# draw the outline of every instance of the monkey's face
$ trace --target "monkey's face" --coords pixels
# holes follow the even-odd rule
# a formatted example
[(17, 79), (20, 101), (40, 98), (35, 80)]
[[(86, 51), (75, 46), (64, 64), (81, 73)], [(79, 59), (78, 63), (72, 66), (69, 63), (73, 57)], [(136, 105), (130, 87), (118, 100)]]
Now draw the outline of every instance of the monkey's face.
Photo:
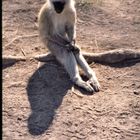
[(52, 3), (56, 12), (59, 13), (61, 13), (62, 12), (64, 8), (66, 3), (65, 0), (52, 0)]

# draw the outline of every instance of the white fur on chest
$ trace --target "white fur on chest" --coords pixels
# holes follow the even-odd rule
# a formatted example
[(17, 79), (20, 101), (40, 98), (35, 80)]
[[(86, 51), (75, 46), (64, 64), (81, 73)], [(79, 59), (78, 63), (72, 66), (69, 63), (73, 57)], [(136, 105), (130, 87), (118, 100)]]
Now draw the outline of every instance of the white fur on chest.
[(54, 32), (62, 34), (65, 32), (66, 21), (67, 22), (64, 14), (55, 14), (53, 18), (54, 18), (53, 23), (54, 28)]

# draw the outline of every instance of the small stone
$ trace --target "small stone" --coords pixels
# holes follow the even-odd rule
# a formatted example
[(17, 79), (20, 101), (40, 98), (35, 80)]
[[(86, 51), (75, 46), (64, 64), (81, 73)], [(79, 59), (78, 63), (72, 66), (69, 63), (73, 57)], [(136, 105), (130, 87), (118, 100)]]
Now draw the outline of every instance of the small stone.
[(140, 91), (138, 91), (134, 90), (134, 94), (137, 95), (139, 95), (140, 93)]
[(17, 118), (18, 122), (19, 121), (23, 120), (21, 118)]

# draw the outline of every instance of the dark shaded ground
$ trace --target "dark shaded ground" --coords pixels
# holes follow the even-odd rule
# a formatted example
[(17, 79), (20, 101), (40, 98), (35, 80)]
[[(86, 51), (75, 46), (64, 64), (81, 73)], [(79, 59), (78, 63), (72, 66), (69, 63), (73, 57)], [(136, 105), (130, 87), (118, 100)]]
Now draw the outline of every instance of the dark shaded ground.
[(45, 64), (36, 71), (29, 80), (28, 82), (27, 89), (28, 98), (31, 106), (32, 112), (32, 113), (28, 119), (28, 124), (29, 132), (33, 135), (39, 135), (43, 133), (48, 129), (52, 122), (55, 116), (55, 111), (61, 104), (63, 100), (63, 97), (67, 94), (68, 88), (69, 90), (72, 86), (72, 84), (69, 79), (67, 74), (65, 72), (62, 67), (59, 66), (59, 65), (52, 62), (53, 63), (49, 62), (51, 63)]
[[(71, 90), (72, 85), (67, 74), (61, 65), (56, 62), (50, 62), (43, 64), (38, 69), (38, 62), (32, 60), (25, 62), (20, 62), (10, 67), (3, 69), (3, 139), (6, 140), (60, 140), (75, 140), (79, 139), (88, 140), (140, 140), (140, 63), (128, 63), (116, 64), (111, 66), (98, 64), (93, 64), (90, 66), (94, 69), (101, 84), (102, 88), (100, 92), (90, 96), (83, 94), (77, 89), (74, 91), (83, 95), (82, 97), (75, 95)], [(118, 48), (132, 48), (137, 50), (140, 49), (140, 0), (128, 0), (124, 1), (120, 0), (103, 0), (97, 3), (97, 1), (92, 4), (77, 4), (78, 19), (77, 26), (77, 40), (82, 49), (91, 52), (101, 52), (106, 50), (110, 50)], [(28, 0), (22, 1), (14, 0), (3, 0), (3, 54), (21, 56), (23, 55), (21, 50), (23, 49), (27, 57), (30, 56), (47, 52), (47, 49), (42, 44), (38, 36), (34, 37), (24, 37), (27, 35), (38, 34), (36, 24), (36, 18), (40, 8), (45, 1), (46, 0), (36, 1)], [(11, 40), (19, 36), (24, 36), (16, 40), (9, 45), (7, 45)]]

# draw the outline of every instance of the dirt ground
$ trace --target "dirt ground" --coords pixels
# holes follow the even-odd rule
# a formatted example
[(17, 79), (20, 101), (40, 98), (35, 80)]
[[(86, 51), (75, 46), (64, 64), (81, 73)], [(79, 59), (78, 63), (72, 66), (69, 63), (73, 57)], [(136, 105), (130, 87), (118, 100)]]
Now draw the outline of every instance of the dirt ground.
[[(96, 63), (91, 65), (91, 66), (95, 71), (101, 85), (101, 91), (92, 95), (87, 95), (77, 89), (74, 91), (83, 96), (78, 96), (71, 91), (72, 84), (69, 79), (69, 77), (61, 65), (56, 62), (47, 62), (38, 67), (38, 62), (34, 60), (23, 62), (19, 62), (9, 67), (3, 67), (3, 91), (2, 95), (3, 99), (3, 140), (140, 140), (140, 63), (127, 62), (125, 63), (110, 65), (104, 65)], [(112, 50), (118, 48), (125, 48), (139, 50), (140, 48), (140, 0), (88, 0), (90, 3), (77, 3), (76, 7), (78, 16), (77, 27), (77, 41), (83, 51), (92, 52), (102, 52), (106, 50)], [(3, 15), (2, 19), (3, 27), (3, 55), (23, 56), (22, 49), (27, 57), (45, 53), (48, 51), (41, 42), (38, 35), (37, 22), (37, 13), (46, 0), (25, 0), (21, 1), (17, 0), (3, 0), (2, 5)], [(14, 41), (11, 42), (15, 37), (20, 37)]]

